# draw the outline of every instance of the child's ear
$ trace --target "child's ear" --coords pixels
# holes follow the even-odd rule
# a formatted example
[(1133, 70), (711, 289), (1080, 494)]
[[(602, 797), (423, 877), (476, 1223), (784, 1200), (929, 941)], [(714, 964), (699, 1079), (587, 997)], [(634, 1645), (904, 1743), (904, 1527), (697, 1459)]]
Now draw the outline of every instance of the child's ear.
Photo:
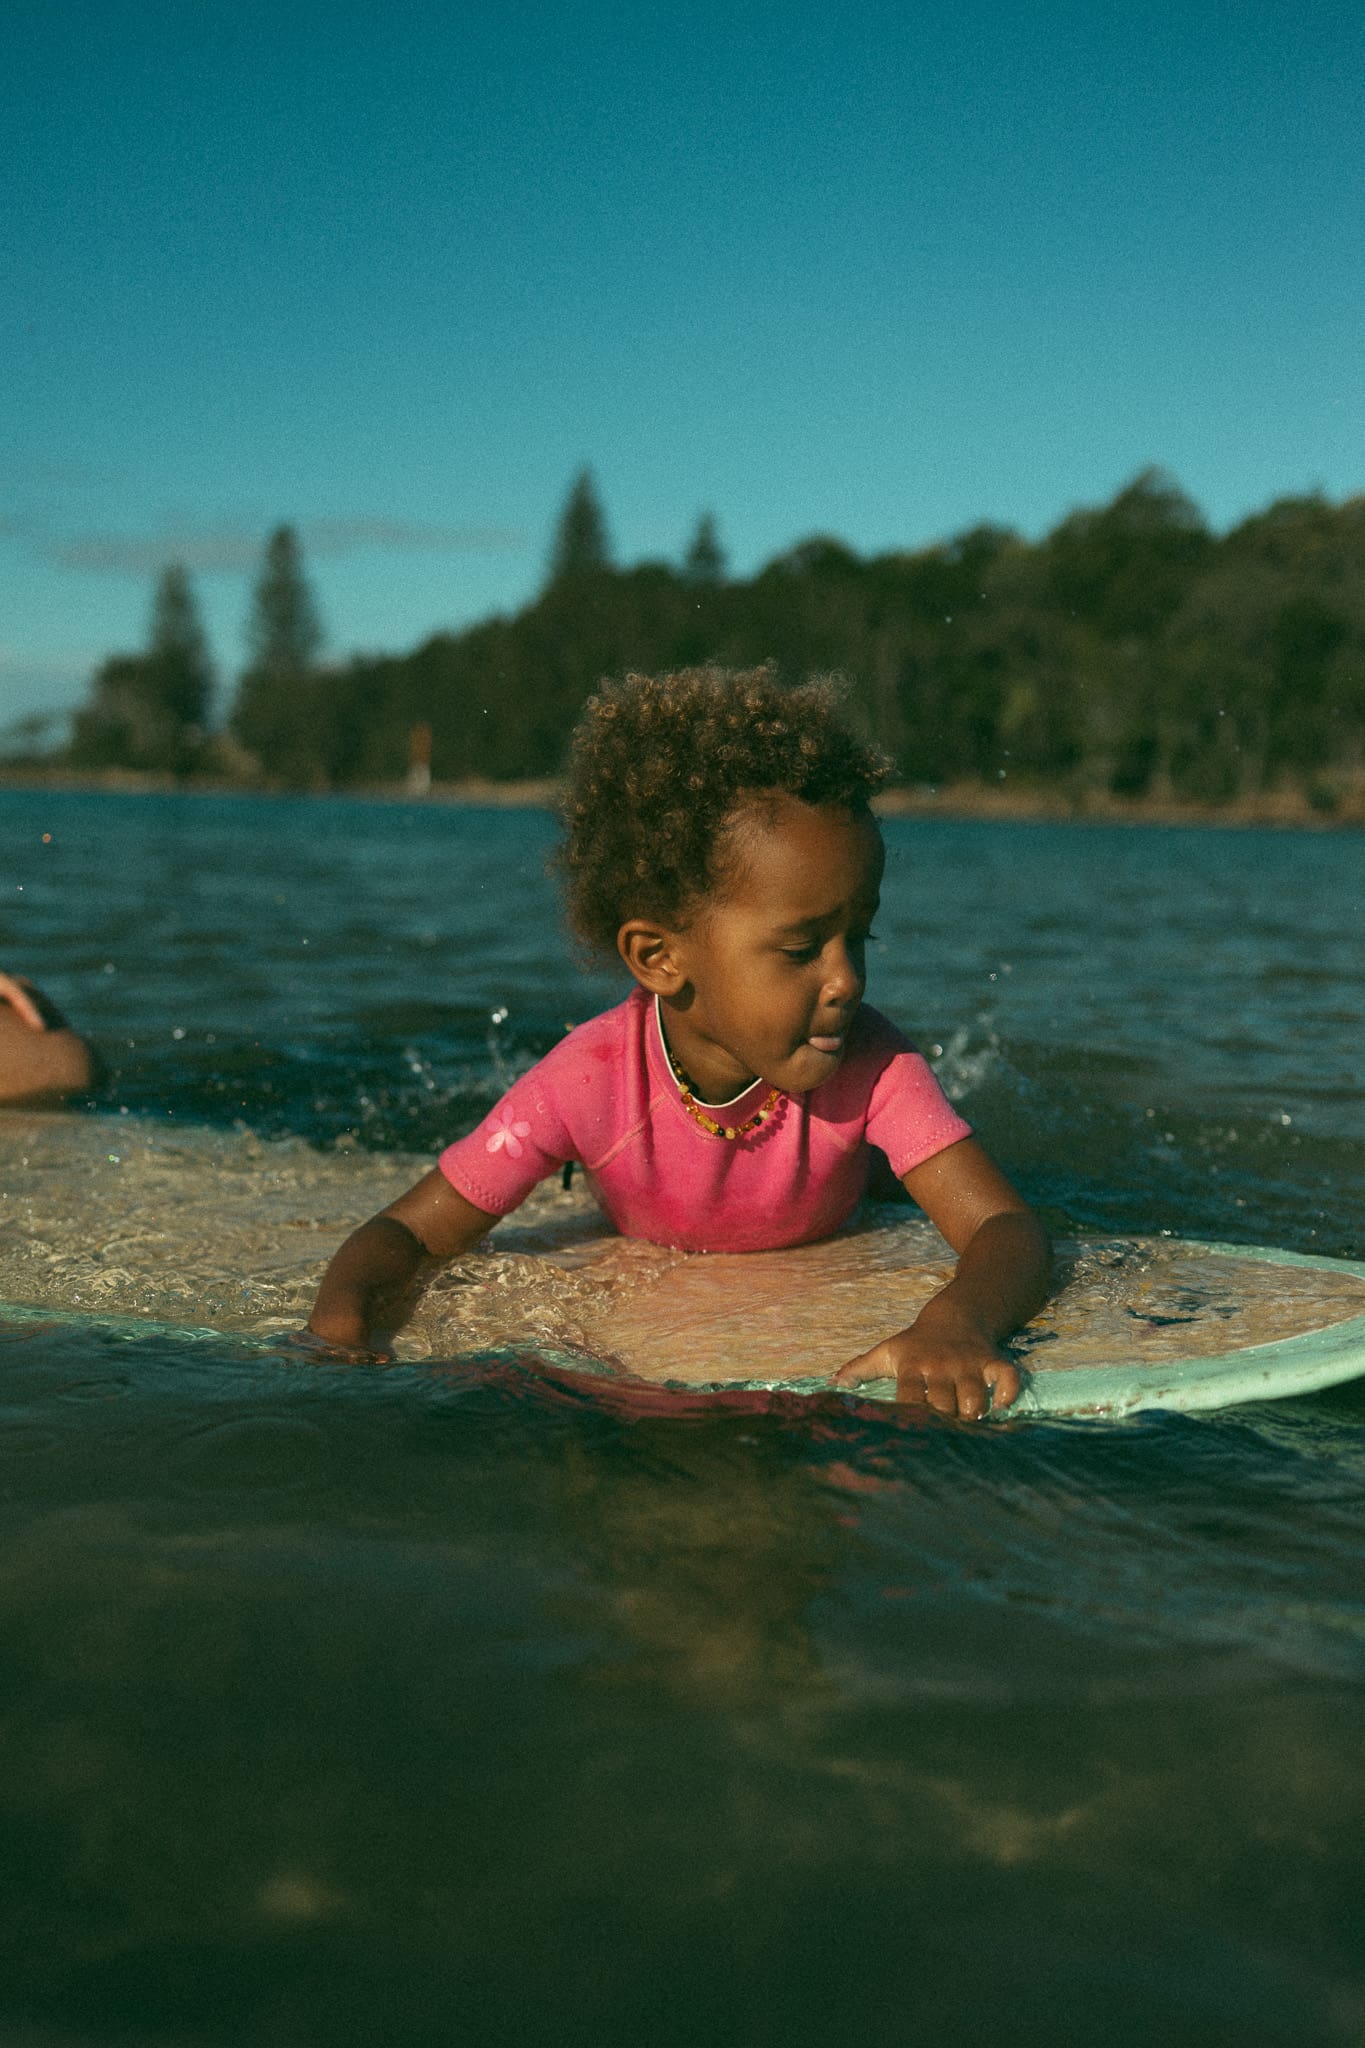
[(649, 993), (668, 997), (677, 995), (685, 984), (686, 976), (679, 962), (677, 936), (662, 926), (644, 919), (632, 919), (621, 925), (617, 937), (618, 951), (633, 977)]

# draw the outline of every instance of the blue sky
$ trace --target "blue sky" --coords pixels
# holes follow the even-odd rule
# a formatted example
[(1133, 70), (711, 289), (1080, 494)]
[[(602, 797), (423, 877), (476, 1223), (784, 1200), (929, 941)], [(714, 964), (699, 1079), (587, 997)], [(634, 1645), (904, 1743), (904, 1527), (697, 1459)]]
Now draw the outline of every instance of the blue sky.
[(157, 566), (189, 564), (229, 694), (260, 544), (282, 519), (298, 525), (333, 652), (399, 648), (526, 600), (541, 582), (553, 520), (579, 467), (593, 466), (620, 560), (677, 556), (706, 508), (740, 574), (812, 532), (834, 532), (863, 552), (924, 544), (987, 518), (1039, 535), (1077, 504), (1101, 503), (1148, 463), (1169, 468), (1220, 529), (1284, 493), (1365, 490), (1365, 12), (1354, 4), (943, 5), (776, 5), (422, 4), (290, 6), (10, 0), (0, 32), (0, 162), (5, 254), (0, 286), (0, 719), (76, 704), (102, 655), (142, 644)]

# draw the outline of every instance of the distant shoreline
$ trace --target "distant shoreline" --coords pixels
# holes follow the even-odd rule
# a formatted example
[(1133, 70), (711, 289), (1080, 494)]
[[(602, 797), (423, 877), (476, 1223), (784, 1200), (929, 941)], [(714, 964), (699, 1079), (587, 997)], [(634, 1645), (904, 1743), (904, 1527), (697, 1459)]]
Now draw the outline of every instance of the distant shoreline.
[[(951, 821), (1079, 823), (1240, 828), (1257, 827), (1312, 831), (1365, 829), (1365, 787), (1352, 787), (1330, 808), (1315, 806), (1303, 792), (1281, 789), (1240, 797), (1224, 805), (1190, 803), (1159, 796), (1120, 797), (1101, 790), (1069, 790), (963, 782), (939, 787), (888, 788), (873, 801), (880, 815)], [(478, 778), (435, 783), (424, 794), (412, 794), (399, 782), (309, 792), (274, 789), (227, 780), (189, 779), (126, 770), (78, 771), (52, 768), (0, 767), (0, 791), (21, 789), (118, 794), (249, 797), (313, 795), (343, 799), (470, 807), (555, 809), (561, 785), (553, 777), (495, 781)]]

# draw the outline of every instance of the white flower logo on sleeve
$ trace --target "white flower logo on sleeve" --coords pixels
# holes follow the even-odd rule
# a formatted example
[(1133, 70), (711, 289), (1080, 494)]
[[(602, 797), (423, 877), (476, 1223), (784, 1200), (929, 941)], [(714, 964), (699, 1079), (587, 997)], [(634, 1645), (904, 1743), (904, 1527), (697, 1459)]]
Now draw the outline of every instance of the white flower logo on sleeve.
[(507, 1104), (493, 1123), (491, 1136), (487, 1139), (486, 1150), (490, 1156), (505, 1148), (508, 1155), (514, 1159), (519, 1158), (523, 1151), (522, 1139), (530, 1135), (531, 1127), (529, 1122), (516, 1119), (514, 1108)]

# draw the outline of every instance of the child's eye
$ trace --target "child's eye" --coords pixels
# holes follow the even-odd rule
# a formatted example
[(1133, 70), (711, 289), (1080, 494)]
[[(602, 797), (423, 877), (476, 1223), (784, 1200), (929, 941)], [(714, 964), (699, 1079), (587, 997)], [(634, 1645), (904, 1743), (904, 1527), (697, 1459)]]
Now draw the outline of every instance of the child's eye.
[(788, 948), (782, 949), (783, 956), (797, 963), (808, 963), (817, 957), (819, 949), (813, 945)]

